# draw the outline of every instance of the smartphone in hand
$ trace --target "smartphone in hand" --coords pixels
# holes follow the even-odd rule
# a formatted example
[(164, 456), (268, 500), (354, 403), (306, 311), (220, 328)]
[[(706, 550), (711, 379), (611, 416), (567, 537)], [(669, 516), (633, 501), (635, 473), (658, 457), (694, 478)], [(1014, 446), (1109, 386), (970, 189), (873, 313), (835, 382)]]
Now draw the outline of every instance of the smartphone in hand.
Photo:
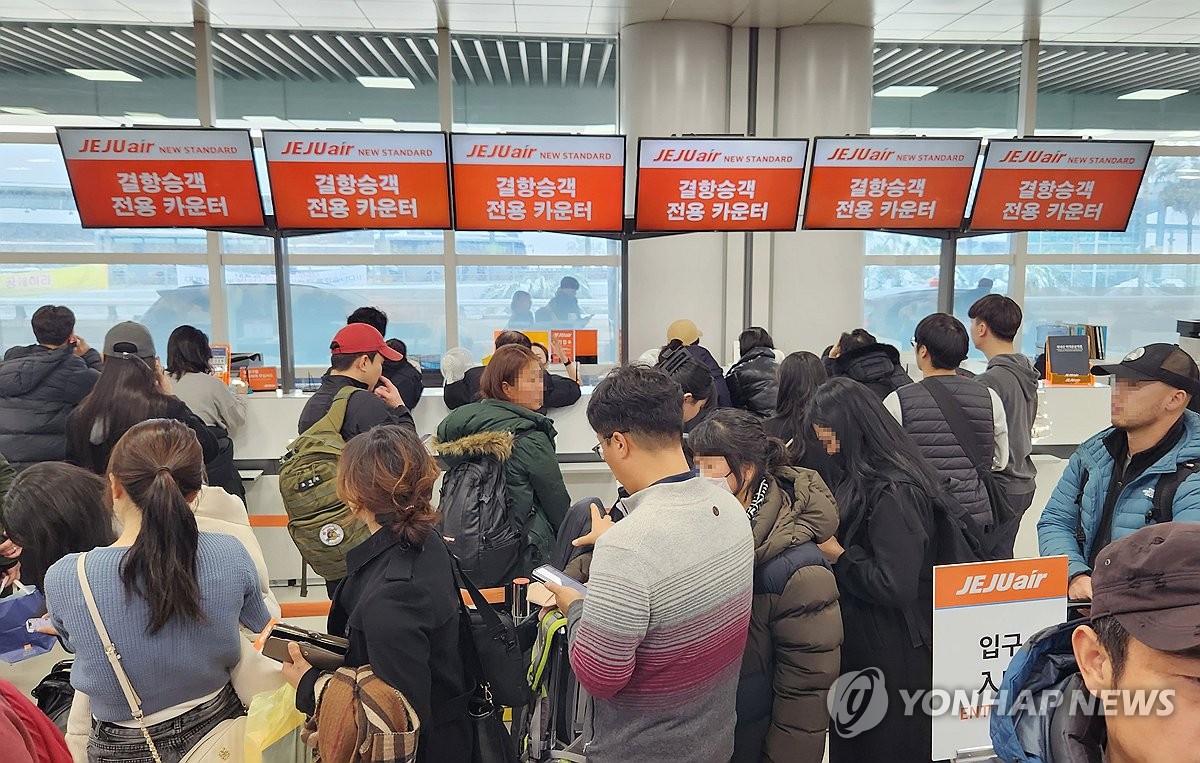
[(562, 571), (550, 565), (542, 565), (532, 571), (532, 576), (538, 580), (573, 589), (582, 595), (586, 596), (587, 590), (583, 584), (569, 577)]

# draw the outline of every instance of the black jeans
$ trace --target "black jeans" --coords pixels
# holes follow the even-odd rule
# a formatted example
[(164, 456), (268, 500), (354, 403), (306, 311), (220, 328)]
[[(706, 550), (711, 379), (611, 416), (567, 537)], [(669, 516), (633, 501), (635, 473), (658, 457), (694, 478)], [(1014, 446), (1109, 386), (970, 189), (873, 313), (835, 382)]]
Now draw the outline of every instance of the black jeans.
[[(210, 732), (222, 722), (245, 714), (245, 710), (231, 684), (215, 698), (174, 719), (150, 726), (149, 731), (163, 763), (177, 763)], [(140, 728), (122, 726), (93, 720), (92, 729), (87, 748), (88, 763), (153, 763), (153, 758)]]

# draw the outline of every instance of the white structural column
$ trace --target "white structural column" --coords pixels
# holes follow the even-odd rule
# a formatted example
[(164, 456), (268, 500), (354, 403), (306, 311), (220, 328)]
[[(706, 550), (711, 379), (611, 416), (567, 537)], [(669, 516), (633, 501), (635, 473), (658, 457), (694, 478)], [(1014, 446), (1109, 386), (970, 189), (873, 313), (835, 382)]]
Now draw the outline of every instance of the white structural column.
[[(629, 156), (627, 210), (632, 215), (638, 138), (687, 134), (724, 134), (729, 129), (730, 29), (723, 25), (691, 21), (644, 22), (623, 28), (620, 41), (621, 129), (628, 137)], [(630, 244), (629, 271), (629, 349), (631, 360), (664, 342), (666, 326), (678, 318), (694, 319), (706, 336), (701, 342), (723, 361), (728, 353), (724, 318), (729, 308), (741, 312), (740, 304), (728, 305), (724, 278), (726, 271), (726, 235), (703, 233), (636, 241)]]
[[(873, 30), (862, 26), (833, 24), (796, 27), (779, 30), (777, 61), (776, 135), (783, 137), (809, 137), (869, 133), (872, 90)], [(862, 324), (864, 249), (864, 234), (853, 232), (805, 231), (775, 234), (771, 273), (772, 309), (771, 329), (777, 346), (789, 351), (807, 349), (818, 353), (836, 340), (839, 334)], [(755, 272), (756, 279), (769, 274)]]

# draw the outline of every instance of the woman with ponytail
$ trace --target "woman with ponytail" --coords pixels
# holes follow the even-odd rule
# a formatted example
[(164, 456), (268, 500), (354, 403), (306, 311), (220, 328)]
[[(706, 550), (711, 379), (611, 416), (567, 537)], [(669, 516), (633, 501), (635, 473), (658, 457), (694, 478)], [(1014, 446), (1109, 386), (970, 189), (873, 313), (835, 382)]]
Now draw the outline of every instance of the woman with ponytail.
[(702, 476), (719, 481), (740, 500), (750, 516), (755, 546), (755, 584), (749, 635), (743, 657), (737, 699), (734, 763), (821, 763), (829, 719), (826, 703), (827, 692), (838, 674), (843, 633), (836, 581), (817, 544), (828, 540), (838, 529), (837, 509), (830, 491), (814, 471), (787, 466), (790, 460), (783, 442), (765, 434), (762, 418), (744, 411), (723, 408), (710, 414), (688, 437)]
[[(375, 675), (408, 699), (421, 723), (417, 762), (470, 761), (474, 737), (467, 713), (467, 700), (474, 686), (464, 670), (459, 641), (459, 594), (448, 547), (434, 528), (440, 517), (430, 500), (440, 470), (413, 430), (399, 426), (382, 425), (350, 440), (339, 457), (337, 494), (369, 528), (373, 535), (347, 555), (348, 574), (336, 591), (328, 623), (329, 633), (350, 640), (345, 666), (355, 668), (370, 665)], [(293, 646), (292, 662), (284, 665), (284, 677), (297, 688), (297, 708), (312, 716), (327, 682), (326, 675), (309, 665)], [(327, 709), (323, 704), (316, 725), (323, 749), (341, 729), (326, 729)]]
[(203, 453), (192, 429), (175, 420), (153, 419), (133, 425), (114, 446), (106, 479), (121, 532), (113, 545), (87, 552), (84, 567), (101, 618), (140, 702), (144, 718), (137, 722), (112, 669), (84, 597), (77, 570), (78, 554), (69, 554), (46, 572), (46, 596), (52, 622), (76, 657), (72, 672), (72, 686), (90, 697), (94, 721), (88, 745), (88, 763), (149, 760), (152, 756), (143, 732), (150, 734), (162, 763), (176, 763), (214, 727), (245, 712), (230, 682), (230, 673), (240, 660), (242, 638), (238, 625), (260, 632), (270, 619), (260, 591), (257, 570), (244, 546), (231, 536), (200, 532), (188, 500), (199, 492), (203, 478)]

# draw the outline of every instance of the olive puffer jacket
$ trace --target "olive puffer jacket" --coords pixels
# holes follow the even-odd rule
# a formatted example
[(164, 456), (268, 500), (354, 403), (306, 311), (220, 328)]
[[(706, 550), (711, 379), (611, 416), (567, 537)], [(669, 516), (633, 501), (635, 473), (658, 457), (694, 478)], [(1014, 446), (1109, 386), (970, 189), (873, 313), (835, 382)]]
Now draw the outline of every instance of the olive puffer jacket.
[(766, 347), (755, 347), (742, 356), (740, 360), (731, 367), (726, 377), (733, 406), (763, 417), (773, 416), (775, 412), (778, 389), (778, 366), (774, 350)]
[(558, 463), (555, 448), (556, 432), (551, 419), (521, 406), (498, 400), (487, 399), (455, 409), (439, 426), (434, 446), (449, 468), (472, 457), (491, 456), (505, 463), (509, 506), (512, 516), (525, 520), (533, 512), (527, 538), (528, 544), (519, 569), (514, 574), (528, 575), (533, 568), (549, 561), (552, 556), (558, 530), (570, 506), (570, 501)]
[(809, 470), (785, 466), (769, 475), (750, 508), (756, 555), (752, 615), (738, 689), (734, 762), (821, 763), (829, 721), (825, 699), (839, 672), (843, 631), (835, 577), (816, 544), (834, 536), (839, 522), (835, 499), (817, 473)]

